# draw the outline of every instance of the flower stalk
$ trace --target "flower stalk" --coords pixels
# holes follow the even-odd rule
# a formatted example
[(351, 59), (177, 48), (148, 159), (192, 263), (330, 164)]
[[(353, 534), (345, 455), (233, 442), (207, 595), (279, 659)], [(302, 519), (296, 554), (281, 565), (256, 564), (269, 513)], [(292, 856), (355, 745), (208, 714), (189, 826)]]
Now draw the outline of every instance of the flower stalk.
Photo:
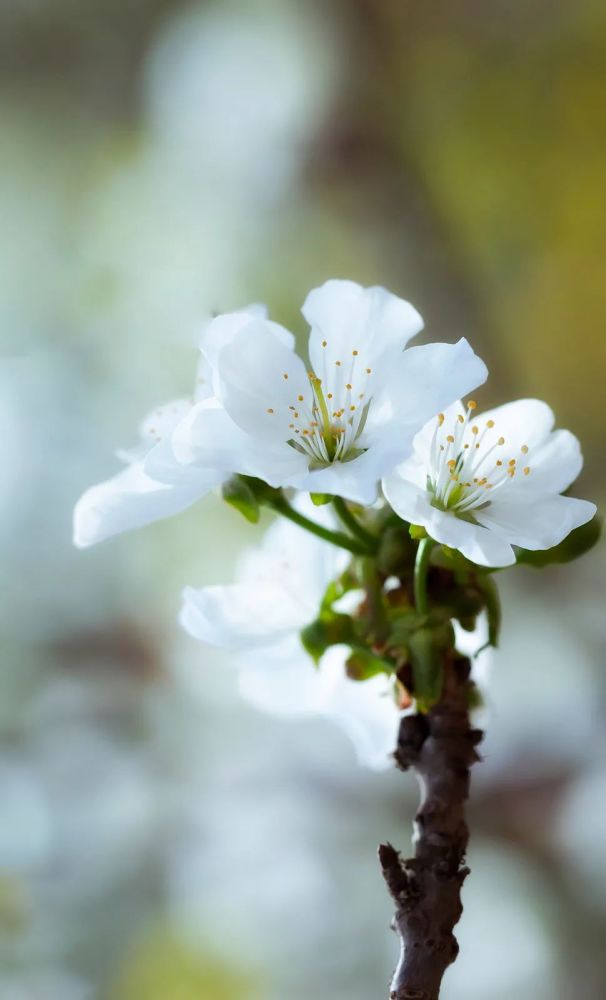
[(428, 609), (427, 578), (432, 549), (435, 543), (428, 535), (419, 542), (415, 564), (414, 573), (414, 586), (415, 606), (419, 615), (427, 615)]
[(357, 555), (369, 555), (368, 545), (342, 532), (335, 531), (317, 523), (292, 507), (283, 496), (271, 500), (268, 504), (274, 511), (315, 536)]

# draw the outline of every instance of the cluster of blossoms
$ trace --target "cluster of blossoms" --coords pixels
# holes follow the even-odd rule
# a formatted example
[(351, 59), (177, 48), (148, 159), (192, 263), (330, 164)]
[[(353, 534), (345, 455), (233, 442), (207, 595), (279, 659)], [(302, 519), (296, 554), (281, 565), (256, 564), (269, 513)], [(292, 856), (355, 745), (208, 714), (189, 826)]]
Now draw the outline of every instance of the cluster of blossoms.
[(185, 590), (180, 621), (188, 632), (202, 641), (237, 651), (243, 693), (261, 706), (284, 712), (314, 712), (336, 717), (352, 735), (363, 759), (376, 766), (388, 761), (401, 712), (413, 704), (422, 710), (439, 698), (440, 672), (436, 664), (446, 649), (466, 654), (484, 617), (489, 619), (489, 639), (494, 645), (497, 615), (491, 570), (531, 558), (529, 553), (554, 549), (595, 515), (594, 504), (561, 495), (577, 476), (583, 463), (577, 439), (568, 430), (553, 431), (554, 415), (546, 403), (523, 399), (478, 415), (475, 401), (459, 402), (487, 379), (487, 369), (466, 341), (406, 346), (424, 325), (416, 309), (381, 288), (364, 288), (352, 282), (331, 280), (309, 294), (301, 310), (310, 327), (308, 365), (295, 353), (293, 336), (258, 305), (215, 318), (202, 331), (195, 395), (157, 409), (142, 424), (140, 446), (125, 455), (127, 467), (113, 478), (86, 491), (75, 508), (75, 544), (84, 547), (183, 510), (216, 487), (252, 521), (265, 505), (284, 517), (273, 524), (259, 550), (244, 555), (236, 585)]

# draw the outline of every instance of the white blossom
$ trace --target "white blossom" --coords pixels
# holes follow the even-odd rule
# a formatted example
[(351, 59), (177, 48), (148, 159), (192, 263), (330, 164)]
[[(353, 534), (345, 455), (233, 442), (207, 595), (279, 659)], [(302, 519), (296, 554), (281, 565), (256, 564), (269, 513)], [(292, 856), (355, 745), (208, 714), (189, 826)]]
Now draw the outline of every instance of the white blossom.
[(431, 421), (414, 437), (414, 454), (383, 480), (383, 492), (396, 513), (412, 524), (423, 525), (432, 539), (459, 551), (476, 564), (493, 567), (512, 565), (517, 560), (512, 545), (534, 550), (549, 549), (563, 540), (572, 530), (590, 520), (597, 509), (593, 503), (560, 495), (577, 477), (583, 465), (578, 439), (567, 430), (553, 430), (554, 414), (546, 403), (525, 398), (477, 415), (475, 402), (457, 403)]
[(74, 540), (79, 547), (88, 546), (116, 534), (182, 511), (235, 472), (260, 478), (272, 486), (331, 493), (366, 504), (376, 500), (378, 480), (410, 452), (412, 438), (429, 416), (485, 379), (488, 371), (464, 339), (454, 345), (434, 344), (403, 350), (409, 339), (421, 329), (423, 322), (413, 306), (380, 288), (365, 289), (353, 282), (332, 280), (309, 294), (302, 311), (311, 325), (309, 346), (310, 372), (294, 351), (294, 335), (268, 319), (265, 307), (256, 305), (214, 318), (203, 330), (196, 392), (192, 400), (180, 400), (157, 409), (143, 422), (141, 447), (123, 456), (130, 463), (121, 473), (87, 490), (75, 507)]
[[(260, 546), (242, 554), (234, 585), (184, 589), (180, 621), (190, 635), (207, 643), (234, 651), (239, 674), (239, 688), (244, 697), (263, 711), (286, 716), (317, 715), (332, 718), (350, 735), (360, 761), (373, 769), (389, 766), (389, 754), (395, 749), (400, 715), (395, 699), (392, 679), (383, 674), (362, 682), (348, 679), (344, 666), (350, 651), (344, 646), (329, 647), (316, 668), (302, 645), (298, 633), (318, 616), (320, 603), (329, 582), (344, 570), (349, 555), (283, 519), (272, 523)], [(315, 511), (316, 518), (331, 526), (333, 520), (325, 507)], [(298, 501), (299, 508), (309, 513), (311, 505)]]
[[(200, 347), (211, 369), (215, 398), (224, 411), (221, 444), (233, 453), (235, 471), (259, 477), (272, 486), (338, 495), (361, 504), (376, 500), (378, 480), (410, 453), (413, 435), (438, 410), (485, 380), (488, 370), (463, 338), (456, 344), (431, 344), (404, 350), (409, 340), (422, 329), (422, 318), (409, 303), (379, 287), (364, 288), (350, 281), (332, 280), (309, 292), (302, 311), (310, 326), (308, 367), (294, 351), (294, 339), (288, 331), (257, 313), (224, 315), (206, 327)], [(175, 455), (185, 464), (201, 462), (209, 449), (205, 404), (198, 404), (174, 434)]]

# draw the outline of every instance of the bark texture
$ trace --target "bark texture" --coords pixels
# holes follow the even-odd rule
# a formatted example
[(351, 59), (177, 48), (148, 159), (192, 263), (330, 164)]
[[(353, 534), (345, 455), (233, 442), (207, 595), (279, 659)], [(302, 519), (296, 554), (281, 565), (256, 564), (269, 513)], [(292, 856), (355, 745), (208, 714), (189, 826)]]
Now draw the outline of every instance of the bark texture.
[(379, 857), (384, 877), (396, 907), (393, 925), (400, 938), (401, 954), (391, 985), (390, 1000), (438, 1000), (443, 974), (459, 953), (453, 930), (462, 913), (461, 888), (468, 871), (465, 858), (469, 835), (464, 813), (470, 782), (470, 767), (479, 759), (476, 749), (482, 738), (482, 732), (471, 728), (467, 703), (469, 661), (462, 658), (447, 664), (444, 689), (440, 702), (426, 715), (413, 715), (402, 719), (395, 758), (401, 770), (414, 770), (421, 788), (421, 802), (415, 820), (414, 857), (404, 860), (390, 844), (380, 845)]

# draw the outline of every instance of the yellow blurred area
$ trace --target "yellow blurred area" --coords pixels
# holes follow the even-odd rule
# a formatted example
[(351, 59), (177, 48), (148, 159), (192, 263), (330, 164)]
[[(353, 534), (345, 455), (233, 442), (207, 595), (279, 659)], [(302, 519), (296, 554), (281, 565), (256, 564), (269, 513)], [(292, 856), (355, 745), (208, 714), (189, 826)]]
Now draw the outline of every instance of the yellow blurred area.
[(118, 972), (116, 985), (108, 991), (108, 1000), (129, 1000), (136, 997), (142, 1000), (217, 1000), (256, 1000), (262, 995), (251, 976), (235, 974), (227, 961), (221, 963), (215, 958), (188, 949), (183, 942), (175, 938), (169, 929), (159, 929), (147, 935), (129, 957), (126, 966)]

